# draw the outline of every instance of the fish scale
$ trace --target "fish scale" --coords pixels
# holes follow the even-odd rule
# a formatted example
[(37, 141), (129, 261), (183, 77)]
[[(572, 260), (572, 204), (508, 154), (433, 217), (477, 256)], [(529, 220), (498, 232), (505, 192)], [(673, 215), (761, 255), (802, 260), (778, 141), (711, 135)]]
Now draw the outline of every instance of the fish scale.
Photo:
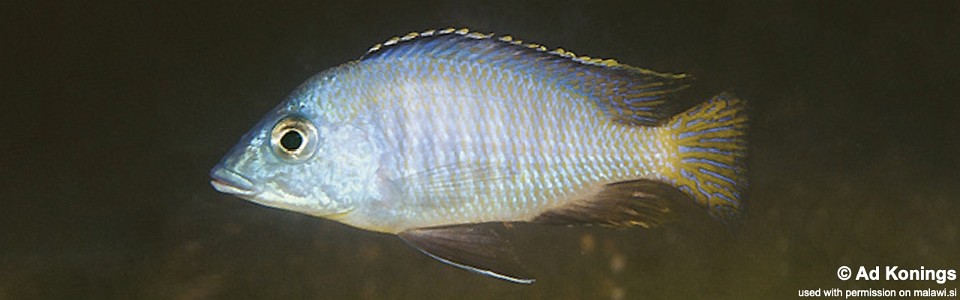
[[(400, 182), (410, 189), (401, 201), (411, 204), (396, 213), (414, 216), (407, 225), (413, 227), (498, 220), (526, 220), (532, 218), (535, 212), (562, 204), (576, 196), (578, 190), (605, 182), (656, 176), (668, 158), (658, 158), (651, 154), (672, 152), (659, 142), (662, 132), (656, 127), (630, 129), (589, 112), (599, 109), (583, 96), (570, 91), (535, 83), (531, 76), (515, 70), (498, 70), (476, 63), (413, 60), (409, 62), (383, 61), (358, 66), (356, 72), (344, 72), (341, 81), (367, 83), (378, 77), (393, 78), (404, 86), (385, 85), (372, 95), (390, 95), (367, 100), (377, 103), (374, 111), (404, 111), (402, 115), (384, 126), (383, 140), (411, 146), (386, 152), (399, 154), (395, 159), (399, 164), (393, 172), (404, 178), (443, 166), (463, 164), (481, 169), (478, 173), (460, 172), (451, 174), (451, 182), (463, 182), (454, 189), (431, 190), (430, 185)], [(512, 174), (522, 179), (518, 185), (511, 185), (515, 180), (509, 177), (485, 181), (491, 172)], [(561, 141), (582, 146), (567, 150), (551, 141)], [(463, 73), (444, 74), (442, 70), (476, 70)], [(555, 158), (572, 158), (573, 164), (565, 164)], [(445, 78), (437, 82), (423, 82), (422, 78)], [(509, 199), (517, 199), (518, 207), (511, 207)], [(553, 185), (557, 182), (568, 182), (563, 185)]]

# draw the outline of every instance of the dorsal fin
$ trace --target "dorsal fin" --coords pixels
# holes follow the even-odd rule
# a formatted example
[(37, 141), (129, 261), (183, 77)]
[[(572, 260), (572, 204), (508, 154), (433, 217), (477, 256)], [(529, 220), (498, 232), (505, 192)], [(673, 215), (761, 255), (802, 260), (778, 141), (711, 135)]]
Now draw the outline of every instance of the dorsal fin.
[(463, 29), (448, 28), (443, 30), (430, 30), (410, 33), (401, 37), (395, 37), (374, 46), (359, 60), (398, 59), (424, 57), (459, 61), (466, 60), (514, 70), (518, 70), (565, 87), (592, 100), (608, 115), (615, 120), (624, 124), (652, 126), (661, 124), (684, 108), (675, 100), (690, 84), (693, 78), (689, 75), (661, 73), (620, 63), (615, 60), (580, 56), (560, 48), (550, 51), (542, 45), (522, 42), (509, 36), (496, 37), (492, 34), (482, 34)]

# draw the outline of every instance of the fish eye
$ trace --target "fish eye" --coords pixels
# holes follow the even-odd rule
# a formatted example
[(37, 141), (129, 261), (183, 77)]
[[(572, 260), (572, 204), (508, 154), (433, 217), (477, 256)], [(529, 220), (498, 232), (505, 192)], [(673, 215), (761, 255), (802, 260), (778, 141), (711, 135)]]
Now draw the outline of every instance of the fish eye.
[(284, 151), (289, 152), (294, 152), (299, 150), (303, 145), (303, 133), (298, 130), (294, 129), (290, 129), (282, 134), (279, 145)]
[(312, 122), (305, 118), (296, 116), (292, 116), (280, 120), (274, 127), (271, 134), (271, 147), (276, 154), (285, 160), (294, 162), (303, 161), (310, 157), (316, 149), (317, 139), (317, 131)]

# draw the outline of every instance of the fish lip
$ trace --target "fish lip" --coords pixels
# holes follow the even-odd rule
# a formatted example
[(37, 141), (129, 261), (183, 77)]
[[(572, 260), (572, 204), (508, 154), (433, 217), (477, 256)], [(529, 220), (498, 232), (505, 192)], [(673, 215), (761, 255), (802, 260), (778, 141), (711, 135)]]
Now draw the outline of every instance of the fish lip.
[(210, 183), (217, 191), (229, 194), (244, 196), (250, 196), (259, 193), (259, 191), (251, 180), (236, 172), (222, 166), (218, 165), (211, 171), (210, 175), (212, 179)]

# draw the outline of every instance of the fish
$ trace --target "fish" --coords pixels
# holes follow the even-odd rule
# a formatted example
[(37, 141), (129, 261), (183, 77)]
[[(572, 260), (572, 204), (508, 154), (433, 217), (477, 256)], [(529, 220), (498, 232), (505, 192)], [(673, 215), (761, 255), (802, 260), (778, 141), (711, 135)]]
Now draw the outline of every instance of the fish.
[(690, 204), (723, 223), (737, 218), (746, 186), (747, 118), (745, 101), (726, 90), (701, 101), (687, 99), (693, 75), (656, 72), (607, 59), (579, 56), (560, 47), (554, 50), (508, 36), (451, 28), (408, 33), (373, 46), (360, 58), (323, 71), (309, 78), (251, 128), (209, 173), (214, 189), (258, 204), (340, 222), (364, 230), (396, 235), (431, 258), (469, 271), (520, 284), (534, 283), (496, 224), (530, 223), (568, 226), (579, 225), (652, 228), (669, 221), (681, 205)]

